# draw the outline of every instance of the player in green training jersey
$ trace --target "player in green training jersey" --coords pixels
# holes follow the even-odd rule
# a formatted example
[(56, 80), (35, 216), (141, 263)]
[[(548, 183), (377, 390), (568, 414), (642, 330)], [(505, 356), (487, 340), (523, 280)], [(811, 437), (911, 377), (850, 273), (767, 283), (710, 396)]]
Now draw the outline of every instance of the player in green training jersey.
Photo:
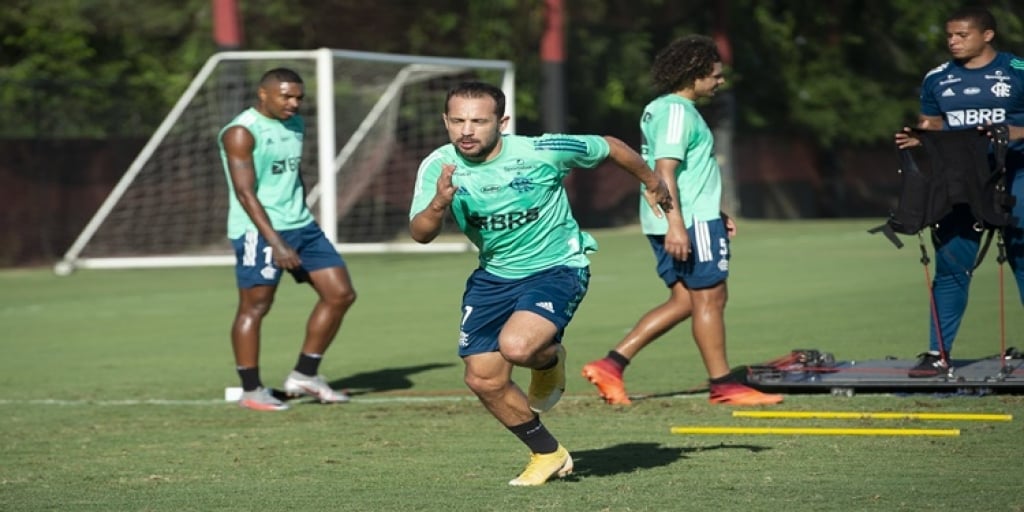
[[(656, 217), (672, 204), (666, 184), (646, 165), (641, 156), (618, 139), (593, 135), (549, 135), (530, 137), (501, 134), (507, 123), (504, 94), (498, 87), (478, 82), (466, 82), (448, 91), (443, 119), (452, 143), (433, 151), (419, 166), (410, 213), (411, 238), (428, 244), (440, 233), (446, 212), (451, 214), (462, 231), (479, 248), (479, 267), (469, 276), (463, 298), (458, 350), (465, 364), (464, 380), (487, 410), (530, 449), (532, 461), (510, 485), (541, 485), (553, 477), (571, 473), (574, 464), (569, 453), (543, 425), (538, 414), (553, 407), (565, 389), (565, 351), (561, 343), (563, 333), (587, 290), (590, 266), (586, 253), (596, 250), (596, 241), (579, 227), (572, 214), (562, 181), (572, 168), (593, 168), (608, 158), (644, 184), (646, 203)], [(531, 382), (526, 395), (510, 378), (514, 366), (531, 368)]]
[(672, 196), (680, 201), (673, 210), (661, 219), (641, 210), (641, 224), (655, 255), (657, 273), (669, 289), (669, 299), (647, 313), (607, 356), (583, 366), (583, 376), (597, 386), (600, 394), (610, 404), (630, 404), (621, 375), (625, 368), (641, 349), (686, 319), (692, 319), (692, 333), (708, 373), (711, 402), (735, 405), (775, 404), (783, 400), (780, 395), (765, 394), (744, 385), (731, 375), (726, 356), (724, 314), (726, 302), (730, 236), (736, 232), (733, 221), (721, 213), (721, 175), (714, 152), (712, 133), (695, 107), (696, 99), (713, 96), (717, 88), (724, 83), (721, 59), (713, 40), (703, 36), (687, 36), (674, 41), (657, 55), (652, 67), (652, 78), (660, 95), (646, 106), (641, 119), (644, 158), (669, 185)]
[(291, 273), (297, 282), (309, 282), (319, 296), (306, 325), (305, 337), (297, 363), (284, 382), (284, 392), (291, 395), (309, 395), (323, 402), (348, 402), (349, 396), (333, 389), (317, 374), (322, 356), (335, 337), (344, 316), (356, 297), (345, 263), (315, 221), (307, 206), (300, 171), (304, 130), (304, 122), (297, 112), (304, 97), (302, 78), (290, 69), (278, 68), (265, 72), (259, 84), (257, 105), (239, 114), (222, 129), (218, 137), (222, 160), (229, 187), (228, 235), (235, 249), (239, 303), (231, 331), (236, 367), (244, 390), (239, 405), (253, 410), (274, 411), (288, 409), (287, 405), (263, 386), (259, 372), (260, 331), (263, 319), (269, 311), (283, 271)]

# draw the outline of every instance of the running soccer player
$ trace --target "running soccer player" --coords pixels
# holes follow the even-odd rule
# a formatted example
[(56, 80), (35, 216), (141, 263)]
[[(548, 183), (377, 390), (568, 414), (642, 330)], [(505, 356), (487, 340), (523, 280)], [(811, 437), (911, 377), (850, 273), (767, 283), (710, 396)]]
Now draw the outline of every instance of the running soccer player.
[[(528, 447), (532, 455), (524, 471), (508, 484), (518, 486), (535, 486), (573, 471), (572, 456), (542, 424), (539, 414), (554, 406), (565, 389), (565, 350), (561, 341), (565, 329), (586, 293), (590, 274), (587, 253), (597, 250), (596, 240), (580, 229), (572, 214), (562, 181), (572, 168), (592, 168), (609, 159), (646, 185), (645, 199), (655, 216), (671, 205), (667, 185), (647, 166), (641, 156), (617, 138), (592, 135), (546, 135), (534, 137), (501, 134), (510, 119), (505, 113), (505, 96), (499, 88), (480, 82), (465, 82), (448, 91), (443, 119), (451, 142), (435, 150), (420, 163), (410, 213), (410, 234), (415, 241), (428, 244), (441, 232), (446, 214), (450, 214), (468, 239), (479, 249), (479, 267), (468, 277), (463, 297), (458, 352), (464, 363), (464, 381), (489, 412)], [(510, 378), (514, 365), (533, 369), (527, 395)]]

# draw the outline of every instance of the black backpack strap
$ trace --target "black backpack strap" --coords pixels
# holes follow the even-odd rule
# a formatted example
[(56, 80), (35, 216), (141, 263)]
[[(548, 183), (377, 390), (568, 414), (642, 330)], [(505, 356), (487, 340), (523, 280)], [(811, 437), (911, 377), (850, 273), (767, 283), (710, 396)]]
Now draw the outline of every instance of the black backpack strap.
[(898, 250), (904, 246), (903, 242), (898, 238), (895, 231), (888, 221), (867, 231), (870, 234), (882, 233)]
[(1002, 124), (1000, 125), (994, 125), (989, 127), (994, 148), (995, 166), (993, 172), (999, 174), (1005, 174), (1005, 161), (1008, 150), (1009, 138), (1009, 129), (1008, 125)]
[(977, 269), (983, 261), (991, 244), (993, 236), (997, 230), (997, 228), (987, 228), (984, 236), (984, 240), (981, 244), (974, 263), (969, 273), (973, 274), (973, 271)]
[(1007, 188), (1006, 162), (1009, 140), (1009, 131), (1007, 125), (996, 125), (988, 127), (992, 141), (991, 148), (994, 166), (991, 170), (991, 174), (985, 179), (982, 188), (982, 204), (986, 209), (984, 219), (988, 227), (1000, 227), (1012, 224), (1012, 212), (1016, 199)]

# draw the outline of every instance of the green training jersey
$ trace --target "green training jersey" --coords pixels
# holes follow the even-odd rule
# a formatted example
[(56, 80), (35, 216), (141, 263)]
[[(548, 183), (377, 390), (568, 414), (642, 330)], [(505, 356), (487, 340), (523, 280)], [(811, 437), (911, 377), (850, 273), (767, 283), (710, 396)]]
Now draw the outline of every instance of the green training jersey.
[(563, 265), (578, 268), (590, 265), (586, 253), (597, 250), (596, 241), (589, 234), (582, 232), (572, 213), (562, 181), (572, 168), (594, 168), (610, 154), (610, 148), (602, 136), (546, 134), (539, 137), (504, 135), (500, 155), (487, 162), (475, 163), (463, 159), (455, 147), (449, 144), (436, 149), (419, 166), (409, 219), (425, 209), (436, 193), (436, 183), (444, 164), (454, 164), (453, 185), (458, 186), (450, 210), (459, 227), (479, 250), (479, 262), (482, 269), (503, 278), (518, 279), (555, 266)]
[[(712, 132), (697, 110), (693, 101), (675, 94), (667, 94), (657, 98), (646, 106), (640, 124), (643, 137), (641, 154), (653, 170), (656, 160), (668, 158), (679, 161), (674, 173), (685, 226), (690, 227), (694, 221), (706, 221), (719, 218), (721, 214), (721, 174), (714, 152), (714, 145)], [(654, 215), (645, 200), (641, 196), (640, 207), (640, 218), (644, 234), (662, 235), (667, 233), (668, 220)]]
[(301, 228), (315, 220), (305, 201), (305, 196), (300, 169), (304, 130), (304, 122), (298, 114), (284, 121), (266, 117), (252, 107), (237, 116), (220, 131), (218, 136), (221, 158), (229, 189), (229, 208), (227, 222), (227, 233), (229, 238), (238, 238), (248, 231), (256, 231), (256, 227), (236, 197), (222, 140), (225, 131), (234, 126), (242, 126), (251, 133), (255, 141), (253, 153), (257, 197), (265, 210), (273, 227), (278, 231)]

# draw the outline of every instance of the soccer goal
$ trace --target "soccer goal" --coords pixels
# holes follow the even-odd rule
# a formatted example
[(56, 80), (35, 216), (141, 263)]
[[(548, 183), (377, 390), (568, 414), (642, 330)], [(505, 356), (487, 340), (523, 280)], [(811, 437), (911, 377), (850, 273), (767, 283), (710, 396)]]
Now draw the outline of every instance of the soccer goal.
[(466, 242), (437, 242), (427, 245), (415, 244), (406, 234), (408, 207), (419, 162), (432, 150), (449, 141), (441, 119), (447, 90), (457, 82), (474, 78), (501, 86), (507, 97), (510, 132), (514, 133), (514, 65), (506, 61), (432, 57), (327, 49), (300, 51), (233, 51), (211, 56), (55, 268), (55, 272), (63, 276), (78, 268), (137, 268), (234, 264), (234, 258), (225, 232), (229, 193), (216, 139), (219, 130), (238, 113), (254, 104), (258, 80), (266, 70), (276, 67), (291, 67), (303, 77), (307, 94), (301, 112), (307, 123), (302, 170), (308, 202), (329, 239), (343, 254), (361, 252), (464, 251), (473, 248)]

